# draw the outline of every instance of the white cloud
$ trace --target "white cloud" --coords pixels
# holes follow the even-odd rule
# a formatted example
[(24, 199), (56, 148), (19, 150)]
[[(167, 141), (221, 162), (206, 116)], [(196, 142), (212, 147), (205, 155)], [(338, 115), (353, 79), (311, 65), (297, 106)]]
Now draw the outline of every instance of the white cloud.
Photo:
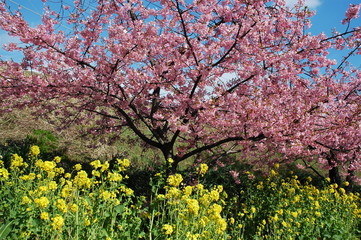
[[(311, 8), (316, 8), (322, 4), (321, 0), (305, 0), (305, 5)], [(291, 7), (292, 7), (299, 1), (297, 0), (286, 0), (286, 6)]]

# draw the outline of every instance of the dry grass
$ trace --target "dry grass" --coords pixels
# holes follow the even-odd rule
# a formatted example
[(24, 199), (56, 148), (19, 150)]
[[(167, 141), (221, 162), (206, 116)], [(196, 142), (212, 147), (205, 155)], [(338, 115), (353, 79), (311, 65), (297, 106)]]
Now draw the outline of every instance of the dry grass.
[(80, 134), (79, 129), (88, 127), (86, 126), (71, 126), (65, 129), (58, 130), (62, 122), (56, 121), (50, 122), (42, 118), (36, 118), (31, 113), (34, 109), (29, 109), (15, 110), (13, 112), (0, 115), (0, 144), (5, 145), (9, 140), (20, 141), (24, 140), (36, 130), (40, 129), (52, 132), (58, 140), (58, 150), (62, 150), (71, 161), (82, 162), (87, 162), (94, 159), (105, 160), (109, 160), (115, 157), (127, 157), (132, 159), (133, 165), (144, 169), (161, 160), (160, 155), (155, 149), (150, 149), (142, 144), (132, 132), (126, 129), (120, 134), (120, 139), (112, 144), (107, 139), (106, 135), (104, 141), (100, 141), (100, 138), (92, 136), (85, 136)]

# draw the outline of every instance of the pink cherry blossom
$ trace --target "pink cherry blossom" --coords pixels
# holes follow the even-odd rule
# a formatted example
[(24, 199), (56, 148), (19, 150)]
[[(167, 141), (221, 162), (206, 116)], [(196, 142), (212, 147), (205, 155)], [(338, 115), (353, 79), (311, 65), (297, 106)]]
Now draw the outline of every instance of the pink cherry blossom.
[[(127, 127), (146, 145), (158, 150), (165, 160), (173, 158), (172, 172), (180, 162), (207, 152), (215, 157), (232, 153), (235, 158), (240, 160), (249, 159), (254, 166), (273, 165), (276, 157), (283, 162), (292, 162), (298, 158), (308, 162), (317, 161), (321, 167), (333, 169), (337, 168), (345, 174), (351, 175), (360, 170), (361, 162), (361, 71), (349, 62), (350, 57), (361, 52), (361, 28), (357, 26), (333, 32), (330, 36), (323, 34), (313, 35), (304, 31), (310, 26), (313, 13), (303, 7), (287, 8), (284, 0), (218, 1), (179, 1), (101, 0), (96, 3), (92, 9), (83, 9), (82, 2), (77, 0), (63, 8), (73, 11), (60, 16), (54, 4), (45, 7), (42, 24), (32, 27), (20, 13), (9, 10), (5, 0), (0, 0), (0, 28), (11, 36), (20, 39), (20, 43), (10, 43), (6, 50), (23, 52), (24, 58), (19, 62), (0, 60), (0, 110), (6, 112), (13, 108), (36, 107), (36, 114), (43, 116), (58, 116), (66, 125), (73, 124), (92, 125), (88, 133), (99, 135), (109, 132), (122, 133), (122, 128)], [(357, 17), (361, 5), (351, 5), (343, 22), (351, 24), (350, 20)], [(328, 55), (333, 49), (342, 50), (346, 53), (343, 59), (338, 63)]]
[(361, 4), (356, 4), (358, 5), (352, 4), (350, 4), (350, 6), (346, 12), (346, 19), (345, 17), (342, 21), (342, 24), (345, 24), (351, 21), (351, 19), (355, 19), (359, 17), (359, 13), (361, 5)]

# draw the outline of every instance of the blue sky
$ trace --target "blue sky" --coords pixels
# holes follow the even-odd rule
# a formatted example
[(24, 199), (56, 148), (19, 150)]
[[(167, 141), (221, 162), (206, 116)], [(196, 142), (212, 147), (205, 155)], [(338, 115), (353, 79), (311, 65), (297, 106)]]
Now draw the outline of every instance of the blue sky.
[[(341, 33), (347, 26), (341, 24), (341, 21), (344, 17), (345, 12), (350, 4), (357, 4), (361, 3), (361, 0), (305, 0), (306, 4), (312, 9), (316, 11), (316, 15), (311, 20), (312, 22), (311, 33), (316, 34), (324, 31), (328, 35), (331, 33), (332, 29), (335, 28)], [(23, 10), (27, 20), (29, 21), (31, 25), (35, 26), (40, 23), (40, 15), (42, 11), (43, 4), (41, 0), (6, 0), (13, 5), (13, 9), (16, 9), (16, 4), (19, 3), (23, 6)], [(0, 30), (0, 45), (13, 41), (18, 41), (14, 38), (10, 37), (4, 32)], [(9, 59), (11, 58), (18, 59), (19, 55), (12, 53), (8, 53), (0, 49), (0, 55), (2, 59)], [(352, 21), (351, 27), (361, 26), (361, 18)], [(360, 65), (361, 61), (361, 57), (354, 57), (353, 60), (354, 64)], [(291, 6), (298, 0), (286, 0), (288, 5)], [(341, 53), (333, 52), (331, 57), (337, 58)], [(72, 0), (63, 0), (63, 2), (70, 4)]]

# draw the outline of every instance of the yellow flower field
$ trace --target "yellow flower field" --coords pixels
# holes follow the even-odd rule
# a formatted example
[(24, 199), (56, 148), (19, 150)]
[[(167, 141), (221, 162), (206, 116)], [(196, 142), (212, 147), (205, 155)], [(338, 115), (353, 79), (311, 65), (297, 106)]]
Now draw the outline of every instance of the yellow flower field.
[(228, 187), (203, 180), (210, 168), (204, 163), (194, 169), (193, 174), (197, 179), (191, 183), (186, 181), (184, 176), (179, 173), (168, 176), (162, 171), (154, 175), (149, 184), (150, 194), (138, 195), (127, 184), (128, 176), (126, 172), (131, 165), (129, 159), (117, 159), (113, 167), (109, 162), (94, 161), (90, 163), (91, 170), (85, 170), (81, 164), (74, 165), (71, 172), (67, 172), (62, 167), (61, 157), (56, 157), (52, 160), (42, 160), (40, 150), (37, 146), (31, 146), (28, 156), (13, 155), (9, 167), (5, 167), (4, 162), (0, 160), (0, 239), (185, 239), (342, 239), (356, 239), (361, 236), (359, 229), (361, 221), (360, 197), (358, 193), (347, 193), (341, 186), (325, 184), (324, 188), (312, 186), (310, 177), (302, 183), (297, 176), (281, 177), (278, 173), (278, 166), (271, 170), (269, 175), (259, 179), (249, 180), (248, 187), (236, 193), (225, 191)]

